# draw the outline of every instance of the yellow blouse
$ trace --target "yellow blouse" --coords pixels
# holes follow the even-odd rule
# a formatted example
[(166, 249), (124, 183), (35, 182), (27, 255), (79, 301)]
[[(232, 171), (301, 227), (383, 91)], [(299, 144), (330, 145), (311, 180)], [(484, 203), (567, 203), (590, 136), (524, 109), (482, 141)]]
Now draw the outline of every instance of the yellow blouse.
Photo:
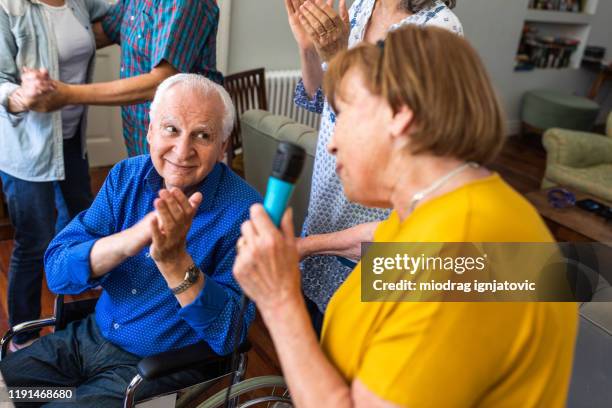
[[(402, 406), (417, 407), (564, 407), (568, 388), (577, 327), (577, 305), (573, 303), (366, 303), (360, 302), (361, 286), (361, 268), (359, 264), (333, 297), (326, 312), (321, 341), (325, 353), (349, 383), (358, 378), (370, 390), (381, 398)], [(424, 203), (402, 222), (394, 211), (375, 233), (375, 242), (555, 242), (534, 208), (496, 174)]]

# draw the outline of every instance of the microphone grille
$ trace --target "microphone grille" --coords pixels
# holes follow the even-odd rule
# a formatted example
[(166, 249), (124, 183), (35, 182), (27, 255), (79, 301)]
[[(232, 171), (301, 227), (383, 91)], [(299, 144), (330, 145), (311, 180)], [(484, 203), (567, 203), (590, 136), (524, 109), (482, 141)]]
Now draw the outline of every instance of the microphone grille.
[(295, 144), (287, 142), (280, 142), (277, 149), (273, 162), (272, 176), (279, 179), (294, 184), (298, 178), (303, 168), (306, 154), (305, 150), (301, 147)]

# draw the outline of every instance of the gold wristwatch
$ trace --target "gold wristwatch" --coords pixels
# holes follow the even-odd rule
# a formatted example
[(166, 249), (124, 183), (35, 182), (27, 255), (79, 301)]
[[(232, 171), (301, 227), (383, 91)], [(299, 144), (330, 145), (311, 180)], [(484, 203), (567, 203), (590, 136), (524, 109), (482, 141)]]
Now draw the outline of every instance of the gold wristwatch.
[(176, 295), (182, 293), (188, 289), (196, 283), (201, 273), (200, 269), (193, 263), (187, 270), (183, 282), (176, 287), (171, 289), (172, 293)]

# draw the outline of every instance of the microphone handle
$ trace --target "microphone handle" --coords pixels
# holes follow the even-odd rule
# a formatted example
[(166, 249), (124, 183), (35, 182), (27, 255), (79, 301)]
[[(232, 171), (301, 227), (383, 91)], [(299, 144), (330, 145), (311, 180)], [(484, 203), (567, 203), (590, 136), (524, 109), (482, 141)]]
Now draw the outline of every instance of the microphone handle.
[(264, 207), (267, 212), (276, 226), (279, 227), (282, 218), (287, 206), (290, 197), (294, 188), (294, 184), (288, 182), (274, 177), (270, 177), (268, 182), (265, 199), (264, 200)]

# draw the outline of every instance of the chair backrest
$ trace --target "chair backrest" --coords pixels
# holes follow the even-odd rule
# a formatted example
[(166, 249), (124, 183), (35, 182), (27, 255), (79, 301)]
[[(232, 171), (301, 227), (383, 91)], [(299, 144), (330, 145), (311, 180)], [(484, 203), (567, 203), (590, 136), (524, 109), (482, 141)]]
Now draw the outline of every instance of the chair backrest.
[(234, 130), (232, 131), (231, 140), (228, 150), (228, 159), (232, 160), (235, 150), (242, 146), (242, 141), (240, 127), (240, 118), (242, 114), (248, 110), (255, 109), (267, 110), (267, 99), (265, 83), (265, 71), (263, 67), (257, 69), (241, 72), (226, 76), (224, 80), (224, 86), (230, 95), (234, 103), (236, 110), (236, 120)]
[(296, 184), (295, 190), (290, 201), (290, 205), (294, 210), (294, 224), (296, 231), (300, 231), (307, 211), (309, 199), (315, 153), (318, 134), (317, 130), (295, 122), (291, 119), (283, 116), (275, 115), (269, 112), (258, 110), (252, 110), (244, 114), (241, 119), (243, 141), (244, 167), (246, 181), (264, 195), (272, 166), (273, 160), (279, 141), (287, 141), (297, 144), (306, 150), (307, 155), (302, 173)]

